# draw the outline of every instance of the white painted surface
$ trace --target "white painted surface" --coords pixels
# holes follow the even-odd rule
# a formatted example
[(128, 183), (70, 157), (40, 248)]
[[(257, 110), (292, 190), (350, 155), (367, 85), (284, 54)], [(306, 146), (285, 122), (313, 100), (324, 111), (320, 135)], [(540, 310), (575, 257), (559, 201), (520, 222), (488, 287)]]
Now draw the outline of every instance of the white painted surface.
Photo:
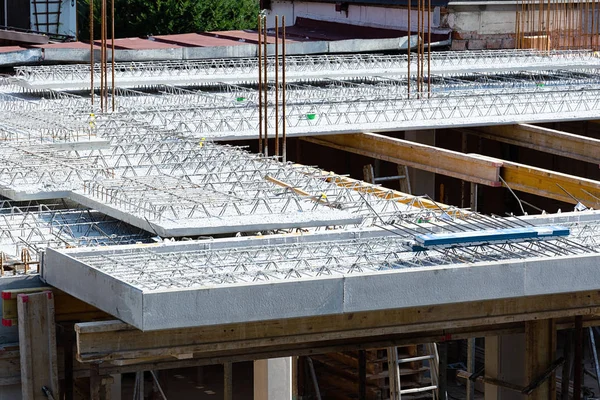
[[(295, 23), (297, 18), (299, 17), (322, 21), (327, 21), (355, 25), (398, 30), (406, 30), (408, 26), (408, 13), (407, 9), (399, 7), (349, 4), (348, 12), (339, 12), (335, 10), (335, 3), (275, 1), (272, 4), (272, 9), (268, 13), (268, 28), (274, 27), (274, 15), (286, 15), (286, 25), (291, 25)], [(432, 28), (439, 27), (440, 17), (440, 8), (436, 6), (432, 14)], [(411, 25), (413, 30), (416, 30), (417, 24), (417, 10), (411, 12)], [(424, 21), (426, 26), (428, 21)]]
[(293, 357), (285, 357), (272, 359), (254, 361), (254, 400), (291, 400), (293, 394), (292, 363)]

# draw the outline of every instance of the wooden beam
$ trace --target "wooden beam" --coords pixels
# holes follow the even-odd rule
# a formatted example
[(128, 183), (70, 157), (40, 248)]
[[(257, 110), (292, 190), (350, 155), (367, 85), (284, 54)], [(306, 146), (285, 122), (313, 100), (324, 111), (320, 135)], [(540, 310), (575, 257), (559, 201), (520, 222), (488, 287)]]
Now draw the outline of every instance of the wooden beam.
[(29, 294), (50, 291), (54, 294), (55, 322), (74, 321), (86, 321), (112, 318), (109, 314), (102, 311), (97, 308), (53, 287), (42, 287), (22, 289), (17, 289), (3, 290), (1, 295), (2, 299), (2, 326), (14, 326), (18, 324), (17, 297), (20, 294)]
[(54, 301), (52, 292), (47, 292), (28, 294), (19, 294), (18, 299), (19, 336), (22, 392), (23, 400), (43, 400), (47, 398), (42, 391), (43, 386), (49, 389), (55, 398), (60, 398), (59, 394), (56, 337), (54, 315)]
[(193, 353), (219, 356), (244, 352), (251, 348), (261, 351), (275, 347), (279, 349), (307, 346), (317, 346), (320, 341), (360, 341), (366, 337), (417, 333), (422, 332), (443, 331), (449, 329), (469, 329), (473, 327), (525, 321), (537, 318), (558, 318), (576, 315), (591, 315), (600, 313), (600, 292), (581, 292), (569, 294), (562, 294), (455, 304), (335, 315), (212, 326), (193, 328), (143, 332), (119, 321), (76, 324), (78, 356), (79, 361), (112, 360)]
[(371, 133), (336, 135), (317, 137), (304, 137), (303, 140), (367, 156), (410, 166), (476, 183), (481, 183), (492, 186), (502, 186), (501, 177), (511, 189), (533, 194), (574, 204), (579, 201), (589, 207), (600, 208), (600, 182), (575, 176), (485, 156), (461, 153)]
[(520, 124), (516, 125), (497, 125), (473, 128), (457, 129), (458, 131), (497, 141), (532, 149), (539, 151), (597, 164), (600, 162), (600, 140), (596, 139), (556, 130), (528, 124)]
[(544, 197), (575, 204), (579, 201), (589, 207), (597, 208), (600, 207), (600, 182), (531, 166), (505, 161), (501, 170), (501, 175), (505, 182), (511, 189), (533, 194)]
[(409, 141), (372, 133), (356, 133), (358, 134), (331, 135), (316, 137), (303, 137), (302, 140), (358, 154), (365, 156), (432, 172), (490, 186), (502, 186), (499, 177), (499, 169), (502, 164), (501, 161), (476, 155), (457, 152)]

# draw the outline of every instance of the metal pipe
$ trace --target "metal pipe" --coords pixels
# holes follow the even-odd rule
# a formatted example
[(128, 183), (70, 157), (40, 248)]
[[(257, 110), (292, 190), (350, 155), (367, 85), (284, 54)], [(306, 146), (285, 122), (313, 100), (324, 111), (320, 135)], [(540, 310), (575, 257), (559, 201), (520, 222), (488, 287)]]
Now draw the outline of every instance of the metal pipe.
[(262, 154), (263, 138), (263, 121), (262, 98), (262, 17), (259, 13), (258, 18), (258, 76), (258, 90), (259, 112), (259, 135), (258, 152)]
[(275, 70), (275, 127), (275, 156), (279, 156), (279, 97), (279, 52), (278, 47), (279, 23), (279, 19), (277, 14), (275, 17), (275, 60), (274, 64)]
[(282, 136), (283, 145), (282, 154), (282, 159), (284, 163), (287, 162), (287, 145), (286, 128), (287, 124), (286, 113), (286, 102), (287, 104), (286, 94), (286, 36), (285, 15), (282, 15), (282, 22), (283, 33), (282, 42), (282, 93), (282, 119), (283, 117)]

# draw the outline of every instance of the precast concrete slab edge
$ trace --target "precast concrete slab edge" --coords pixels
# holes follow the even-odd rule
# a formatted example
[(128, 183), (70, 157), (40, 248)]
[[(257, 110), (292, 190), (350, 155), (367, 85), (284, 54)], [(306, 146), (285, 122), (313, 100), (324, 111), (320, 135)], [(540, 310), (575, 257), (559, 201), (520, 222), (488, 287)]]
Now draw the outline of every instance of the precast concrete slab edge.
[(42, 271), (42, 279), (49, 284), (126, 322), (137, 327), (143, 326), (142, 314), (143, 306), (143, 298), (142, 291), (103, 272), (84, 265), (70, 256), (49, 248), (47, 248), (44, 258), (44, 267)]
[[(600, 289), (600, 275), (593, 273), (600, 260), (600, 254), (582, 256), (538, 259), (418, 268), (332, 277), (252, 284), (229, 284), (187, 289), (149, 290), (143, 293), (143, 322), (133, 325), (144, 330), (166, 329), (207, 325), (325, 315), (478, 301), (573, 292)], [(92, 303), (107, 312), (109, 308), (106, 292)], [(50, 257), (45, 263), (45, 269), (54, 269), (56, 261)], [(118, 281), (110, 290), (122, 291), (119, 286), (128, 284)], [(86, 269), (85, 263), (81, 262), (80, 269)], [(70, 262), (78, 263), (75, 257)], [(569, 279), (562, 278), (565, 273)], [(56, 286), (65, 290), (60, 284)]]
[(48, 200), (62, 198), (67, 198), (72, 193), (69, 191), (50, 191), (28, 192), (16, 190), (4, 187), (0, 187), (0, 195), (15, 201), (25, 201), (44, 200)]
[(43, 60), (43, 55), (41, 49), (25, 49), (21, 50), (12, 52), (0, 53), (0, 66), (10, 66), (17, 65), (38, 63)]
[(152, 222), (118, 209), (109, 204), (104, 203), (79, 192), (75, 191), (69, 195), (69, 199), (89, 208), (95, 209), (102, 213), (162, 237), (180, 237), (245, 232), (261, 231), (279, 229), (358, 224), (362, 222), (362, 217), (358, 215), (354, 216), (348, 213), (338, 212), (342, 215), (323, 218), (318, 214), (313, 214), (309, 212), (301, 213), (300, 218), (294, 215), (277, 215), (277, 222), (265, 222), (264, 216), (258, 215), (231, 217), (207, 218), (205, 226), (201, 224), (201, 220), (197, 220), (199, 225), (190, 224), (191, 219), (163, 222)]
[(457, 303), (529, 296), (557, 294), (593, 290), (600, 290), (600, 275), (597, 271), (600, 260), (600, 254), (547, 258), (486, 263), (455, 265), (444, 267), (409, 269), (397, 274), (391, 273), (362, 276), (346, 276), (344, 312), (352, 312)]
[(180, 327), (191, 327), (229, 323), (270, 320), (282, 318), (339, 314), (343, 312), (343, 279), (328, 278), (311, 280), (256, 284), (184, 290), (153, 291), (144, 293), (144, 302), (143, 327), (137, 327), (143, 330), (156, 330)]

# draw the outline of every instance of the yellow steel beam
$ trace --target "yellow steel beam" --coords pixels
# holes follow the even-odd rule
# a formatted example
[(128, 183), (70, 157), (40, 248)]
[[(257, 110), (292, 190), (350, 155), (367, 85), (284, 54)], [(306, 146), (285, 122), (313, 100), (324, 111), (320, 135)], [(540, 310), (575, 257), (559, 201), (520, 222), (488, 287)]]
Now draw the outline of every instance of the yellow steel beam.
[(516, 125), (499, 125), (471, 128), (458, 129), (459, 131), (498, 141), (553, 154), (596, 164), (600, 163), (600, 140), (552, 129), (526, 124), (520, 124)]
[(467, 181), (492, 186), (502, 186), (499, 177), (499, 172), (501, 161), (472, 154), (466, 154), (413, 142), (372, 133), (356, 133), (358, 134), (330, 135), (318, 137), (303, 137), (302, 140), (342, 150), (423, 170), (453, 177)]

